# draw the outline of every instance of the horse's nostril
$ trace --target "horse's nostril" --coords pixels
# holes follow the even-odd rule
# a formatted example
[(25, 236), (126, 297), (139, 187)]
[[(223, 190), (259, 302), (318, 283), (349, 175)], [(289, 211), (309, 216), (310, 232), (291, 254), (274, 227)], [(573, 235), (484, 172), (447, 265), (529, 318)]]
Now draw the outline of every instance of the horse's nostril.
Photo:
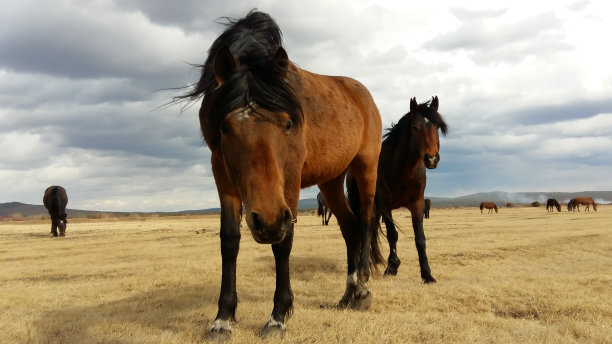
[(251, 216), (251, 220), (252, 228), (254, 231), (260, 232), (263, 230), (263, 226), (261, 222), (260, 216), (255, 212), (253, 212)]
[(290, 210), (288, 208), (284, 213), (284, 222), (288, 222), (291, 223), (292, 221), (292, 215)]

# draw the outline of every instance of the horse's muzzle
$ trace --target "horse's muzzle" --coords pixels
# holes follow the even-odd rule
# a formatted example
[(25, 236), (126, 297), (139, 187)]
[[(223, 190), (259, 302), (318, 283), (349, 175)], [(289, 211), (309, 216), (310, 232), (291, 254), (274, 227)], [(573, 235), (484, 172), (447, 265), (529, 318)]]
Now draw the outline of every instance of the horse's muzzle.
[(433, 157), (427, 154), (425, 154), (424, 161), (425, 167), (429, 169), (435, 169), (440, 160), (440, 156), (437, 152)]
[(291, 210), (287, 209), (272, 223), (266, 223), (258, 212), (252, 212), (249, 219), (248, 224), (255, 241), (262, 244), (273, 244), (281, 242), (293, 224)]

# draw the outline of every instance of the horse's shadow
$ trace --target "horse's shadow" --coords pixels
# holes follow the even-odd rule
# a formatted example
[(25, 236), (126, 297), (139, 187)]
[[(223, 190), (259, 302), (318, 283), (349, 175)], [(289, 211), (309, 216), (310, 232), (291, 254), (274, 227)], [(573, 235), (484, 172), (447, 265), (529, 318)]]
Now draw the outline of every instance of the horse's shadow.
[(100, 342), (100, 328), (105, 328), (105, 337), (115, 343), (133, 343), (135, 338), (130, 338), (131, 328), (135, 327), (151, 329), (151, 334), (167, 331), (174, 333), (184, 333), (190, 326), (199, 329), (203, 334), (208, 325), (213, 321), (214, 312), (208, 312), (208, 305), (216, 305), (218, 294), (218, 287), (199, 285), (158, 288), (122, 299), (89, 306), (78, 306), (58, 308), (41, 314), (40, 318), (33, 323), (34, 341), (46, 343), (61, 342), (70, 342), (77, 340), (82, 343), (91, 343)]
[[(32, 323), (32, 334), (34, 338), (28, 338), (29, 341), (48, 343), (77, 341), (84, 343), (100, 342), (100, 328), (106, 328), (105, 337), (115, 343), (132, 343), (135, 339), (129, 337), (133, 327), (149, 328), (151, 334), (167, 331), (173, 333), (184, 333), (195, 328), (199, 331), (194, 341), (201, 341), (214, 318), (219, 294), (219, 286), (213, 283), (191, 285), (158, 287), (152, 290), (136, 294), (122, 299), (85, 306), (76, 306), (60, 307), (44, 313)], [(344, 270), (342, 263), (329, 259), (305, 256), (307, 257), (292, 257), (292, 277), (301, 280), (313, 280), (316, 271), (340, 275)], [(240, 291), (239, 299), (243, 302), (261, 301), (262, 295), (255, 289), (245, 288)], [(274, 268), (274, 257), (266, 257), (261, 268)], [(114, 333), (109, 335), (109, 331)]]

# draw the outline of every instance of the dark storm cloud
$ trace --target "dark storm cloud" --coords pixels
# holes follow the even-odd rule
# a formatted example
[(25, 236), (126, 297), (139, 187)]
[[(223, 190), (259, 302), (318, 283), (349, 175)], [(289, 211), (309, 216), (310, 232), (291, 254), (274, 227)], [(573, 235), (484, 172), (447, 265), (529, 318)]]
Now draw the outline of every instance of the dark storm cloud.
[(587, 119), (602, 113), (612, 113), (612, 97), (605, 99), (594, 100), (588, 99), (577, 99), (567, 103), (547, 105), (543, 105), (525, 108), (519, 108), (507, 113), (500, 114), (501, 122), (525, 125), (546, 124), (551, 124), (557, 122), (580, 119)]

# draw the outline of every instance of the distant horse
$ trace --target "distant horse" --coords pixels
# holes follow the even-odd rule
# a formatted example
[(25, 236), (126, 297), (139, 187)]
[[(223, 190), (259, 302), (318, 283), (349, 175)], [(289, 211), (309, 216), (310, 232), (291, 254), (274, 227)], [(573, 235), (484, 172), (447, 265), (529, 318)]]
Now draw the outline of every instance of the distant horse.
[[(199, 116), (203, 136), (211, 152), (212, 169), (219, 195), (221, 208), (221, 227), (220, 232), (222, 264), (221, 290), (218, 303), (218, 312), (208, 334), (213, 337), (229, 335), (237, 304), (236, 279), (236, 261), (240, 239), (240, 224), (244, 205), (246, 222), (256, 242), (272, 245), (276, 266), (276, 285), (273, 310), (261, 333), (281, 333), (286, 329), (285, 320), (292, 310), (293, 302), (289, 273), (289, 257), (292, 246), (300, 189), (317, 184), (329, 207), (336, 217), (347, 247), (347, 279), (345, 292), (339, 303), (339, 307), (369, 308), (372, 298), (369, 286), (370, 266), (384, 263), (377, 241), (377, 227), (374, 220), (373, 205), (376, 186), (377, 164), (380, 151), (382, 126), (379, 112), (369, 92), (361, 83), (346, 77), (317, 75), (302, 69), (290, 61), (282, 46), (280, 29), (270, 15), (252, 10), (244, 19), (229, 19), (228, 27), (212, 44), (199, 81), (185, 94), (174, 98), (175, 102), (186, 99), (197, 100), (203, 96)], [(344, 195), (343, 181), (347, 168), (351, 168), (357, 182), (361, 199), (359, 218), (353, 214)]]
[(425, 199), (424, 202), (425, 202), (424, 213), (424, 218), (429, 219), (430, 217), (429, 212), (430, 214), (431, 203), (430, 199)]
[[(401, 118), (385, 135), (378, 164), (378, 176), (375, 201), (376, 222), (380, 223), (381, 216), (385, 224), (390, 251), (384, 275), (396, 275), (401, 262), (397, 255), (396, 243), (399, 237), (392, 216), (392, 210), (405, 207), (411, 211), (412, 223), (418, 255), (422, 280), (426, 283), (437, 282), (431, 274), (426, 253), (426, 240), (423, 227), (423, 219), (425, 212), (424, 192), (426, 185), (426, 169), (435, 169), (440, 159), (439, 152), (439, 130), (446, 136), (448, 128), (442, 116), (438, 113), (439, 101), (436, 96), (430, 101), (418, 105), (415, 98), (410, 99), (410, 111)], [(358, 211), (359, 197), (351, 169), (347, 178), (347, 192), (350, 203), (354, 211)]]
[(68, 202), (68, 199), (66, 191), (62, 186), (50, 186), (45, 190), (43, 198), (43, 203), (50, 215), (52, 224), (51, 227), (51, 233), (54, 237), (58, 237), (58, 227), (59, 229), (59, 236), (63, 237), (65, 234), (67, 221), (66, 206)]
[(488, 209), (488, 213), (492, 213), (493, 209), (495, 212), (496, 213), (498, 213), (498, 208), (496, 204), (492, 202), (482, 202), (480, 205), (481, 214), (484, 208)]
[(332, 213), (329, 209), (322, 194), (320, 192), (317, 194), (318, 210), (318, 216), (322, 216), (322, 225), (328, 225), (330, 219), (332, 215)]
[(574, 211), (578, 210), (579, 212), (579, 205), (575, 203), (575, 199), (570, 199), (568, 202), (567, 206), (568, 212), (570, 211)]
[(579, 212), (579, 206), (581, 205), (585, 205), (585, 211), (590, 211), (589, 207), (592, 206), (593, 210), (597, 211), (597, 205), (592, 197), (578, 197), (574, 199), (573, 200), (573, 205), (577, 207)]
[(554, 212), (554, 208), (556, 208), (558, 211), (559, 212), (561, 211), (561, 207), (557, 200), (555, 199), (548, 199), (546, 205), (546, 211), (549, 212)]

